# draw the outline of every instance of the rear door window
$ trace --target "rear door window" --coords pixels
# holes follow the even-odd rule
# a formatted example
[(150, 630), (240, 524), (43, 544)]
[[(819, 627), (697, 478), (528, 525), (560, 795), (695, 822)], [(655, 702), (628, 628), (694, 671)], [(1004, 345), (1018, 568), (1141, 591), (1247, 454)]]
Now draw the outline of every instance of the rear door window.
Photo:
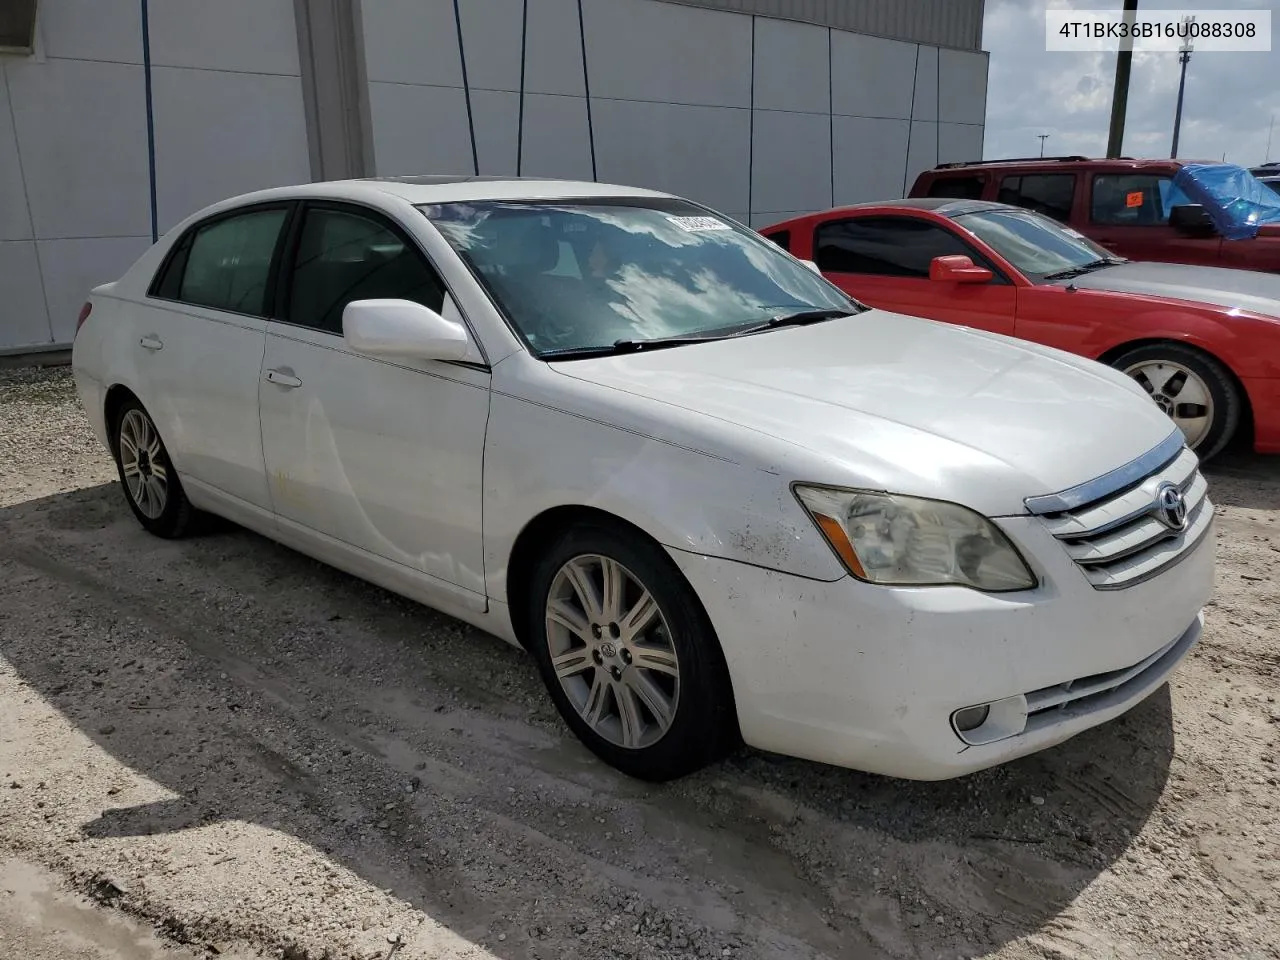
[(1074, 174), (1063, 173), (1059, 174), (1031, 174), (1007, 176), (1001, 180), (997, 198), (999, 202), (1030, 209), (1064, 223), (1069, 221), (1073, 203), (1076, 178)]
[(268, 311), (272, 267), (282, 228), (290, 210), (286, 207), (272, 207), (218, 218), (194, 228), (185, 235), (167, 261), (162, 273), (152, 291), (152, 295), (189, 304), (254, 316), (265, 316)]

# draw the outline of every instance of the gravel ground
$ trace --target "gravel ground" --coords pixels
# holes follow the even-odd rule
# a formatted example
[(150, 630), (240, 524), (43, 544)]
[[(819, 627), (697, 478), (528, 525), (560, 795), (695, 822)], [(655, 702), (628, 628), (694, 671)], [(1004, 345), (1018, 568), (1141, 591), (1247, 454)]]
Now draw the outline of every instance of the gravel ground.
[(594, 760), (560, 725), (526, 656), (496, 640), (230, 526), (175, 544), (146, 536), (127, 511), (109, 460), (88, 431), (66, 370), (0, 372), (0, 825), (0, 850), (52, 871), (77, 890), (190, 946), (295, 959), (673, 957), (1059, 958), (1280, 957), (1280, 793), (1276, 563), (1280, 555), (1280, 463), (1242, 455), (1210, 471), (1219, 513), (1219, 583), (1204, 639), (1172, 682), (1122, 719), (1041, 755), (957, 781), (930, 785), (897, 781), (746, 751), (694, 777), (658, 788), (627, 780)]

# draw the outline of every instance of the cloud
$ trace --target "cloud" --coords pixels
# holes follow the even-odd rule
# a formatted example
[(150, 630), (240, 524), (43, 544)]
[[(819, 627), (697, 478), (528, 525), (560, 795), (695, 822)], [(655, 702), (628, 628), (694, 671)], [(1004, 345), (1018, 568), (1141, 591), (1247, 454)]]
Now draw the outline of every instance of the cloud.
[[(1101, 9), (1120, 8), (1120, 0), (987, 0), (983, 47), (991, 52), (985, 144), (986, 158), (1035, 155), (1039, 150), (1038, 134), (1048, 133), (1047, 154), (1105, 155), (1116, 54), (1045, 52), (1044, 13), (1047, 8)], [(1222, 159), (1247, 165), (1263, 162), (1272, 110), (1280, 117), (1280, 45), (1274, 37), (1280, 13), (1273, 13), (1273, 51), (1265, 53), (1194, 53), (1188, 68), (1179, 157), (1194, 159)], [(1175, 53), (1136, 53), (1133, 58), (1123, 153), (1132, 156), (1169, 156), (1180, 67)], [(1139, 9), (1196, 10), (1211, 6), (1199, 0), (1144, 0)], [(1269, 9), (1272, 0), (1221, 0), (1211, 5), (1225, 9)], [(1272, 137), (1271, 158), (1280, 160), (1280, 132)]]

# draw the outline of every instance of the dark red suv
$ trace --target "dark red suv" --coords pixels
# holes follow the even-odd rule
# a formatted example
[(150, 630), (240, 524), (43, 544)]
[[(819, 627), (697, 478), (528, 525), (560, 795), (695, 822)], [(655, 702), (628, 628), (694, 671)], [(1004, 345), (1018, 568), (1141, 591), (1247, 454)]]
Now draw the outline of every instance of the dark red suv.
[[(918, 176), (909, 197), (983, 199), (1029, 208), (1053, 218), (1126, 258), (1220, 266), (1280, 273), (1280, 213), (1258, 212), (1256, 188), (1273, 202), (1279, 199), (1242, 168), (1216, 163), (1210, 168), (1180, 160), (1089, 159), (1081, 156), (942, 164)], [(1211, 176), (1208, 192), (1178, 176), (1188, 166), (1187, 174), (1204, 169), (1234, 181), (1231, 189), (1216, 190)], [(1240, 203), (1237, 193), (1253, 196), (1253, 203)]]

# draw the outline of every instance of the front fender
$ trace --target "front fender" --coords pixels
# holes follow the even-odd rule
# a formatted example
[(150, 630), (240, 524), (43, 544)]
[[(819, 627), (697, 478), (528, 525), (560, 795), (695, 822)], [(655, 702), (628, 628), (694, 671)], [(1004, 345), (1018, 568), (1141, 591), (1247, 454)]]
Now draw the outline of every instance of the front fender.
[(1100, 359), (1131, 343), (1144, 340), (1166, 340), (1197, 348), (1221, 361), (1239, 377), (1280, 378), (1280, 332), (1275, 321), (1266, 318), (1243, 315), (1222, 318), (1184, 311), (1151, 311), (1136, 314), (1124, 330), (1108, 331), (1109, 335), (1096, 341), (1090, 351), (1093, 358)]
[(1280, 319), (1254, 313), (1186, 301), (1161, 300), (1136, 294), (1037, 287), (1019, 293), (1017, 336), (1098, 360), (1129, 344), (1149, 340), (1166, 340), (1191, 345), (1216, 357), (1241, 378), (1280, 378)]
[(559, 506), (589, 506), (616, 516), (640, 528), (663, 545), (698, 554), (743, 562), (817, 580), (834, 581), (846, 574), (791, 492), (790, 477), (670, 441), (656, 438), (516, 396), (494, 392), (486, 446), (484, 480), (485, 583), (490, 596), (505, 597), (508, 562), (517, 536), (536, 516)]

